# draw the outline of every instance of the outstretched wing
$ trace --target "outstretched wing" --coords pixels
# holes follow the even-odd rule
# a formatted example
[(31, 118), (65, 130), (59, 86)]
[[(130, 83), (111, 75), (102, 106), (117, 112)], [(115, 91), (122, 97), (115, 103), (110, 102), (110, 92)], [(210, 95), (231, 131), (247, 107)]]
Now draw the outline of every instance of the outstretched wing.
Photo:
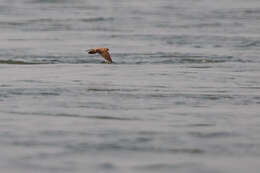
[(105, 58), (108, 62), (112, 63), (112, 60), (108, 51), (104, 51), (100, 52), (100, 55)]

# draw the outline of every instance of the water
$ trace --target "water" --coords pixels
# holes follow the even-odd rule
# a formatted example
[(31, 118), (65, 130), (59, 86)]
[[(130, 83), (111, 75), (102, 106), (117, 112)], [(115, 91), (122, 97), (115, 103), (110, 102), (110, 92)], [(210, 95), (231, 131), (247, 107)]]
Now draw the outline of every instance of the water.
[[(33, 173), (38, 172), (48, 173), (53, 172), (138, 172), (231, 173), (258, 172), (260, 167), (260, 79), (260, 2), (256, 0), (222, 0), (218, 1), (210, 0), (143, 0), (122, 1), (102, 0), (0, 0), (0, 145), (1, 149), (0, 162), (1, 172)], [(89, 55), (84, 51), (94, 47), (108, 47), (116, 64), (101, 64), (102, 58), (97, 55)]]

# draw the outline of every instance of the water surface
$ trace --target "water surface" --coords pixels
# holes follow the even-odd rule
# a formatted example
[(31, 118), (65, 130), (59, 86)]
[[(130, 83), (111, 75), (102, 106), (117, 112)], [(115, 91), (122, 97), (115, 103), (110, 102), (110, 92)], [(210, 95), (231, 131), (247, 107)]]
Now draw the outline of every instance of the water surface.
[[(76, 0), (0, 0), (0, 131), (0, 144), (1, 148), (0, 167), (2, 172), (93, 172), (154, 172), (231, 173), (258, 172), (260, 156), (260, 120), (259, 116), (260, 92), (260, 63), (259, 59), (260, 35), (260, 4), (257, 0), (241, 1), (223, 0), (216, 2), (212, 0), (185, 1), (177, 0), (112, 1)], [(85, 50), (94, 47), (109, 47), (115, 64), (101, 64), (102, 59), (97, 55), (88, 55)]]

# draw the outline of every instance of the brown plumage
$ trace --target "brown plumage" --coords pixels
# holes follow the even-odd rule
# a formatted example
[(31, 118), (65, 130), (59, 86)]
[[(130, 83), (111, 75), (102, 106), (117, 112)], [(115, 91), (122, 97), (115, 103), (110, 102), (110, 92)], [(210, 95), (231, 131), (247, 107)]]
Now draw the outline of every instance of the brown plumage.
[(95, 48), (88, 50), (89, 55), (90, 54), (94, 54), (97, 53), (101, 55), (101, 56), (105, 58), (105, 60), (106, 60), (110, 63), (112, 63), (112, 60), (108, 51), (110, 50), (107, 48)]

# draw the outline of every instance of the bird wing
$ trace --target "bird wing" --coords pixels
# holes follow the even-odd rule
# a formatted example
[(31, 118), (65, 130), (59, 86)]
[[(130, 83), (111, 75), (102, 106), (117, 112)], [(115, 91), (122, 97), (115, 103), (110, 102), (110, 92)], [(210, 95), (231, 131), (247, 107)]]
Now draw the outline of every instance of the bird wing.
[(103, 57), (108, 61), (111, 63), (112, 63), (112, 60), (108, 51), (103, 51), (99, 53), (102, 57)]

